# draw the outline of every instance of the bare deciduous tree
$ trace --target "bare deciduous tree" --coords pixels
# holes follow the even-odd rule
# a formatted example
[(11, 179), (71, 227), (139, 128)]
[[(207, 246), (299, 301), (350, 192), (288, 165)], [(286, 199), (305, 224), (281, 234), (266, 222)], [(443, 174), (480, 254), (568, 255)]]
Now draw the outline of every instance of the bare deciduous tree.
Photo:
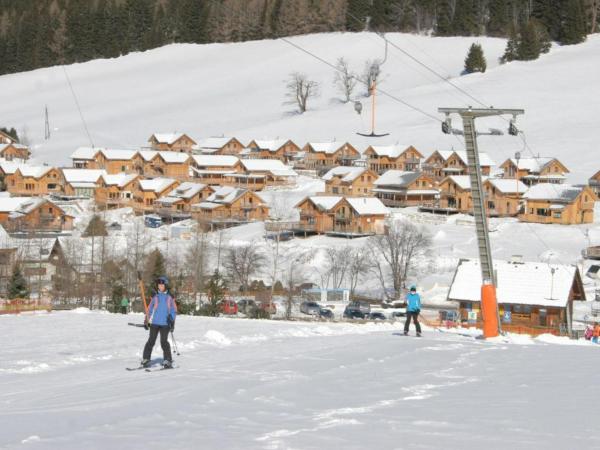
[[(431, 237), (427, 230), (407, 222), (394, 222), (387, 229), (385, 234), (369, 237), (371, 263), (374, 271), (387, 298), (391, 300), (399, 298), (401, 291), (410, 272), (416, 268), (420, 258), (424, 258), (429, 252), (431, 245)], [(388, 292), (388, 287), (393, 288), (393, 298)]]
[(379, 79), (381, 75), (381, 61), (377, 59), (373, 60), (367, 60), (364, 67), (363, 74), (363, 80), (365, 84), (367, 90), (365, 96), (367, 97), (371, 95), (373, 88)]
[(195, 302), (198, 300), (198, 294), (204, 290), (205, 285), (206, 263), (209, 252), (209, 248), (206, 236), (199, 225), (197, 225), (192, 244), (190, 246), (187, 250), (186, 257), (186, 262), (187, 274), (190, 278), (193, 298)]
[(350, 260), (347, 272), (348, 285), (351, 297), (352, 297), (361, 278), (371, 270), (371, 266), (367, 251), (365, 247), (351, 249), (350, 256)]
[(356, 85), (357, 81), (356, 75), (350, 71), (349, 65), (347, 61), (342, 57), (337, 60), (336, 67), (337, 69), (334, 75), (333, 83), (336, 87), (338, 91), (344, 96), (344, 102), (346, 103), (350, 101), (353, 92)]
[(311, 260), (313, 256), (312, 250), (304, 250), (287, 259), (282, 265), (284, 269), (283, 278), (287, 295), (285, 303), (285, 316), (286, 320), (290, 320), (292, 314), (292, 310), (295, 290), (297, 286), (306, 281), (306, 272), (307, 274), (306, 266)]
[(330, 247), (325, 250), (325, 264), (324, 268), (326, 282), (324, 287), (329, 287), (330, 285), (334, 289), (339, 289), (342, 285), (347, 274), (347, 272), (351, 263), (351, 257), (352, 249), (347, 246), (339, 248)]
[(249, 282), (251, 277), (261, 271), (266, 262), (266, 258), (264, 254), (258, 246), (256, 242), (251, 243), (239, 246), (233, 246), (227, 249), (224, 261), (224, 266), (227, 271), (230, 278), (239, 283), (242, 291), (248, 290)]
[(319, 83), (308, 79), (307, 75), (299, 72), (290, 73), (290, 77), (286, 84), (286, 96), (288, 99), (285, 104), (297, 105), (300, 113), (304, 113), (307, 109), (307, 105), (308, 99), (318, 97), (320, 93), (319, 88)]

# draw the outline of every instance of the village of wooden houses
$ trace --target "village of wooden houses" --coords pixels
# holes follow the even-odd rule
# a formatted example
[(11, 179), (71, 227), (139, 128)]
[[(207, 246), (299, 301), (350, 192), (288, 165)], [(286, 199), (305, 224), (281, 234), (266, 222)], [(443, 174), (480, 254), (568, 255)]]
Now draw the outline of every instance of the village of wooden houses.
[[(427, 153), (410, 145), (373, 145), (359, 149), (351, 143), (334, 141), (299, 143), (286, 139), (243, 141), (234, 137), (211, 137), (197, 140), (184, 133), (154, 133), (139, 149), (117, 149), (82, 147), (72, 150), (70, 167), (41, 166), (29, 164), (31, 150), (4, 134), (0, 134), (0, 181), (4, 195), (0, 197), (0, 224), (10, 236), (68, 234), (74, 223), (68, 205), (83, 199), (92, 200), (96, 212), (130, 207), (135, 214), (145, 216), (147, 225), (151, 227), (192, 219), (205, 231), (213, 231), (255, 222), (265, 222), (265, 230), (302, 239), (315, 235), (327, 235), (341, 239), (356, 238), (385, 233), (387, 220), (394, 208), (414, 208), (419, 214), (434, 216), (472, 213), (472, 201), (466, 152), (457, 150), (437, 150)], [(594, 205), (600, 194), (600, 171), (591, 174), (588, 185), (570, 185), (565, 182), (570, 169), (554, 157), (511, 158), (504, 161), (494, 161), (484, 152), (480, 158), (488, 217), (513, 217), (528, 223), (568, 225), (593, 223)], [(306, 179), (322, 179), (325, 190), (304, 197), (295, 204), (296, 218), (292, 220), (273, 217), (271, 207), (261, 194), (270, 190), (296, 189)], [(550, 311), (543, 304), (525, 316), (521, 325), (540, 324), (539, 311), (543, 311), (543, 330), (557, 331), (564, 324), (573, 300), (585, 299), (578, 271), (571, 271), (565, 304)], [(465, 319), (477, 308), (466, 294), (453, 284), (447, 297), (460, 303), (460, 315)], [(6, 288), (12, 264), (10, 249), (4, 248), (2, 264), (2, 287)], [(455, 281), (476, 274), (471, 262), (463, 262), (456, 270)], [(45, 253), (49, 259), (54, 251), (49, 247)], [(41, 268), (29, 267), (32, 273)], [(509, 263), (503, 270), (511, 272)]]

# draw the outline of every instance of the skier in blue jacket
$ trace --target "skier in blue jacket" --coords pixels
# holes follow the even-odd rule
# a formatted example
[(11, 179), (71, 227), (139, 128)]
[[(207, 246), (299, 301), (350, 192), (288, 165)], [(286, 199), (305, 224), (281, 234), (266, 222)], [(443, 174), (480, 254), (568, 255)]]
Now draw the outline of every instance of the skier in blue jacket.
[(416, 291), (416, 286), (412, 285), (409, 292), (406, 296), (407, 310), (407, 318), (404, 327), (404, 335), (408, 335), (409, 328), (412, 317), (414, 321), (418, 337), (421, 336), (421, 329), (420, 324), (418, 321), (418, 316), (420, 312), (421, 306), (421, 302), (420, 295)]
[(147, 367), (150, 365), (150, 358), (158, 335), (160, 332), (160, 341), (164, 359), (163, 365), (168, 368), (172, 367), (172, 358), (168, 335), (169, 331), (173, 331), (174, 327), (177, 310), (175, 301), (169, 293), (167, 289), (168, 281), (167, 277), (162, 276), (157, 279), (157, 292), (150, 301), (144, 323), (145, 327), (150, 329), (149, 338), (144, 348), (143, 355), (142, 366)]

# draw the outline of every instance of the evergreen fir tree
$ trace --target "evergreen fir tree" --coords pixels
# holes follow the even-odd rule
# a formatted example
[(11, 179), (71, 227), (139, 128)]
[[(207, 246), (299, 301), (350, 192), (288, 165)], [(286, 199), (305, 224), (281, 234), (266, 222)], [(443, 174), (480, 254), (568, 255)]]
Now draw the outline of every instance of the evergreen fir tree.
[(29, 298), (30, 293), (25, 279), (21, 271), (21, 268), (19, 264), (15, 264), (13, 268), (12, 274), (9, 282), (8, 289), (8, 299), (25, 298)]
[(489, 0), (488, 12), (489, 16), (486, 26), (486, 31), (488, 36), (500, 37), (509, 35), (510, 31), (510, 17), (507, 2), (504, 0)]
[(156, 249), (148, 255), (146, 265), (146, 271), (145, 269), (146, 277), (146, 286), (145, 288), (147, 295), (153, 295), (157, 292), (157, 288), (156, 281), (160, 276), (166, 276), (167, 274), (165, 268), (165, 259), (160, 250)]
[(465, 60), (465, 73), (482, 72), (482, 73), (486, 71), (486, 61), (484, 55), (483, 50), (480, 44), (473, 43), (471, 46), (467, 56)]
[(541, 48), (535, 24), (533, 21), (529, 21), (521, 30), (521, 37), (519, 42), (517, 51), (519, 60), (534, 60), (538, 58), (540, 53)]
[(584, 8), (581, 0), (567, 0), (566, 5), (563, 10), (564, 12), (561, 24), (560, 34), (558, 40), (563, 45), (569, 45), (581, 43), (586, 39), (586, 18), (584, 12)]
[(371, 9), (367, 2), (363, 0), (347, 0), (347, 9), (348, 13), (346, 17), (346, 29), (349, 31), (364, 31), (366, 27), (367, 17), (371, 17)]
[(436, 21), (435, 34), (438, 36), (450, 36), (453, 34), (452, 23), (452, 12), (450, 2), (449, 0), (442, 0), (439, 5), (439, 8), (437, 12)]
[(224, 279), (216, 269), (215, 271), (208, 281), (207, 290), (207, 294), (209, 302), (205, 305), (203, 313), (210, 316), (217, 316), (219, 313), (219, 304), (224, 298), (225, 294), (226, 284)]
[(9, 129), (6, 127), (0, 127), (0, 131), (1, 131), (7, 134), (13, 138), (18, 142), (19, 142), (19, 139), (18, 134), (15, 128), (13, 127)]
[(561, 29), (561, 16), (560, 12), (564, 7), (564, 0), (532, 0), (531, 18), (535, 19), (540, 24), (544, 26), (551, 39), (556, 40), (559, 38)]
[(82, 236), (84, 237), (101, 236), (107, 236), (108, 234), (106, 227), (106, 223), (98, 214), (94, 214), (90, 220)]
[(519, 59), (518, 54), (519, 41), (519, 37), (515, 29), (511, 28), (510, 35), (503, 55), (500, 59), (501, 64), (508, 62)]
[(477, 10), (474, 0), (457, 0), (455, 8), (455, 13), (452, 22), (452, 34), (460, 36), (470, 36), (479, 34), (479, 31), (477, 21)]

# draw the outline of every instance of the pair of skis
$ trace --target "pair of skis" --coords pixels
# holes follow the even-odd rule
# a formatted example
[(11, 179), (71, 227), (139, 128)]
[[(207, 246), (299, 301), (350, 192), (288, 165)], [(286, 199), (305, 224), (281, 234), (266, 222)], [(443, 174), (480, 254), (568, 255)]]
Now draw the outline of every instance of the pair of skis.
[(147, 372), (153, 372), (167, 370), (175, 369), (177, 367), (175, 366), (161, 366), (163, 365), (158, 366), (156, 365), (148, 367), (140, 365), (141, 366), (130, 368), (132, 367), (126, 367), (127, 372), (128, 371), (136, 371), (144, 369)]

